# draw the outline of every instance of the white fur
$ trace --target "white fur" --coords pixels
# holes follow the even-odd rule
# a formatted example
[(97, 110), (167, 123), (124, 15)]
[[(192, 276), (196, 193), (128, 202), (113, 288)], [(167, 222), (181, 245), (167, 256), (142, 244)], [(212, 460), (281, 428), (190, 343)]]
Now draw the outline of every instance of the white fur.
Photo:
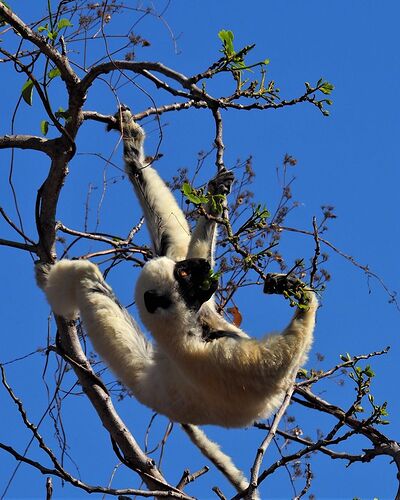
[[(207, 310), (208, 321), (213, 320), (212, 328), (240, 333), (243, 339), (224, 338), (205, 343), (201, 336), (200, 322), (204, 305), (197, 314), (190, 313), (181, 298), (173, 275), (174, 262), (165, 256), (146, 263), (139, 278), (136, 289), (136, 301), (142, 321), (151, 332), (156, 342), (153, 349), (127, 314), (115, 301), (97, 266), (87, 261), (60, 261), (50, 270), (45, 291), (54, 312), (72, 319), (78, 309), (86, 330), (96, 350), (124, 383), (142, 403), (178, 422), (197, 424), (215, 424), (227, 427), (241, 427), (267, 416), (278, 406), (291, 380), (290, 375), (294, 367), (303, 362), (311, 345), (315, 311), (317, 303), (314, 298), (308, 311), (298, 311), (289, 325), (282, 334), (269, 336), (261, 341), (247, 338), (245, 334), (211, 310)], [(148, 313), (143, 302), (143, 291), (151, 289), (171, 292), (172, 305), (167, 310), (158, 308), (154, 314)]]
[[(174, 421), (193, 424), (213, 424), (229, 427), (242, 427), (267, 416), (279, 406), (286, 390), (292, 381), (293, 371), (306, 360), (312, 341), (317, 303), (314, 293), (309, 292), (310, 303), (308, 310), (297, 310), (288, 326), (282, 333), (267, 336), (261, 340), (250, 339), (242, 330), (224, 320), (215, 310), (212, 299), (202, 305), (196, 313), (186, 305), (174, 275), (176, 261), (190, 256), (212, 259), (212, 249), (215, 233), (215, 222), (202, 217), (190, 241), (187, 223), (172, 194), (153, 168), (143, 165), (143, 146), (144, 132), (132, 119), (129, 110), (123, 110), (121, 126), (123, 130), (126, 168), (143, 208), (156, 251), (164, 255), (151, 260), (144, 267), (136, 284), (135, 298), (140, 317), (154, 338), (154, 346), (148, 342), (125, 310), (121, 308), (96, 265), (83, 261), (61, 261), (50, 269), (44, 291), (55, 313), (71, 319), (79, 313), (96, 350), (123, 382), (141, 402)], [(144, 293), (153, 289), (169, 298), (171, 305), (166, 308), (159, 307), (152, 313), (148, 312), (144, 300)], [(206, 342), (203, 336), (205, 324), (210, 332), (228, 332), (236, 334)]]

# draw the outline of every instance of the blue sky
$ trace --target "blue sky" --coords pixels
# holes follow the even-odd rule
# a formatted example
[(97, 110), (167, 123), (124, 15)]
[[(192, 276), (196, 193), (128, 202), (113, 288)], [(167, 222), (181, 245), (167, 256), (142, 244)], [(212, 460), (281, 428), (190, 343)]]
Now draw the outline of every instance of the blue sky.
[[(255, 42), (254, 59), (269, 58), (268, 77), (275, 80), (285, 98), (302, 94), (305, 81), (315, 82), (322, 76), (335, 85), (330, 118), (324, 118), (316, 109), (306, 105), (275, 111), (243, 113), (228, 111), (224, 113), (225, 160), (228, 166), (252, 154), (257, 178), (254, 188), (256, 199), (272, 207), (280, 195), (275, 170), (286, 152), (296, 157), (294, 195), (302, 204), (287, 221), (289, 225), (310, 230), (312, 216), (320, 213), (321, 204), (334, 204), (337, 217), (326, 236), (339, 249), (368, 265), (393, 289), (399, 288), (398, 246), (399, 242), (398, 206), (399, 166), (399, 89), (400, 79), (398, 25), (400, 5), (396, 0), (381, 2), (362, 0), (328, 2), (286, 0), (281, 2), (255, 0), (251, 3), (173, 0), (165, 16), (177, 39), (178, 55), (167, 29), (158, 21), (146, 19), (137, 26), (136, 32), (151, 41), (151, 47), (137, 51), (138, 59), (160, 61), (187, 74), (198, 73), (219, 57), (218, 30), (232, 29), (237, 47)], [(327, 264), (333, 278), (323, 296), (309, 366), (329, 368), (338, 362), (340, 353), (362, 354), (392, 345), (390, 354), (371, 363), (377, 375), (372, 386), (378, 401), (388, 401), (390, 425), (383, 429), (391, 438), (399, 438), (400, 408), (397, 383), (399, 314), (380, 285), (334, 253)], [(49, 309), (34, 283), (32, 261), (26, 253), (2, 247), (4, 266), (0, 275), (8, 290), (3, 293), (3, 342), (0, 351), (0, 362), (6, 362), (46, 345)], [(121, 182), (121, 170), (105, 166), (92, 156), (78, 154), (70, 164), (70, 174), (61, 199), (59, 216), (68, 227), (82, 228), (88, 185), (94, 185), (88, 224), (94, 230), (97, 206), (101, 199), (103, 175), (118, 182), (109, 184), (101, 211), (101, 231), (125, 233), (141, 216), (126, 182)], [(313, 485), (310, 491), (320, 498), (393, 498), (396, 486), (395, 468), (384, 458), (345, 469), (345, 464), (319, 456), (312, 456)], [(116, 461), (104, 431), (86, 398), (72, 395), (64, 400), (63, 413), (71, 458), (78, 462), (83, 481), (107, 484)], [(205, 111), (182, 112), (163, 116), (164, 131), (161, 149), (164, 155), (159, 167), (166, 178), (170, 178), (179, 166), (195, 167), (197, 151), (209, 149), (213, 139), (212, 117)], [(24, 402), (33, 422), (37, 422), (47, 406), (47, 394), (41, 378), (45, 358), (40, 354), (7, 366), (7, 379)], [(263, 296), (257, 287), (239, 296), (244, 328), (255, 336), (284, 326), (290, 315), (286, 302)], [(17, 151), (15, 157), (14, 179), (27, 233), (35, 237), (33, 210), (36, 192), (47, 171), (47, 160), (38, 154)], [(177, 482), (185, 466), (194, 471), (206, 463), (176, 426), (167, 445), (162, 469), (171, 483)], [(207, 429), (247, 472), (263, 435), (255, 429), (233, 430)], [(0, 392), (1, 418), (0, 440), (23, 450), (30, 438), (3, 388)], [(2, 88), (0, 134), (10, 133), (10, 115), (25, 79), (0, 65)], [(100, 152), (109, 157), (118, 139), (105, 135), (102, 124), (84, 124), (78, 139), (79, 152)], [(23, 465), (12, 484), (7, 498), (43, 497), (45, 478)], [(129, 398), (116, 406), (141, 445), (151, 413)], [(16, 220), (11, 190), (8, 184), (10, 152), (0, 151), (0, 205)], [(40, 134), (39, 124), (44, 115), (37, 100), (31, 110), (22, 105), (16, 119), (17, 132)], [(135, 273), (122, 269), (110, 274), (109, 280), (124, 304), (131, 303)], [(317, 428), (327, 425), (327, 418), (293, 406), (290, 410), (306, 434), (315, 438)], [(293, 493), (284, 469), (265, 482), (265, 498), (289, 498)], [(88, 98), (86, 108), (112, 114), (116, 106), (113, 96), (99, 83)], [(349, 404), (354, 393), (349, 380), (343, 388), (333, 382), (322, 385), (323, 397), (336, 404)], [(289, 256), (312, 255), (313, 241), (300, 236), (284, 238), (284, 247)], [(191, 491), (201, 498), (211, 498), (210, 488), (217, 483), (230, 494), (227, 485), (211, 472), (196, 482)], [(120, 89), (120, 100), (139, 110), (151, 105), (149, 99), (130, 85)], [(9, 3), (23, 19), (30, 19), (41, 9), (45, 10), (46, 1), (25, 2), (16, 0)], [(0, 492), (8, 480), (16, 462), (0, 453)], [(154, 152), (160, 138), (154, 121), (147, 124), (148, 153)], [(136, 479), (121, 467), (112, 482), (117, 486), (136, 486)], [(56, 498), (83, 498), (85, 494), (56, 483)], [(168, 422), (159, 416), (149, 438), (156, 444)], [(56, 445), (51, 420), (46, 418), (42, 430), (50, 444)], [(119, 18), (113, 29), (121, 32), (132, 23), (127, 16)], [(65, 105), (63, 93), (57, 86), (53, 91), (54, 105)], [(158, 105), (171, 101), (149, 86)], [(15, 237), (0, 220), (0, 237)], [(45, 378), (51, 386), (55, 363), (51, 362)], [(34, 445), (29, 453), (32, 458), (44, 458)], [(64, 389), (70, 388), (75, 378), (69, 373)], [(264, 465), (277, 459), (273, 448)], [(66, 467), (76, 474), (73, 462), (66, 458)], [(215, 169), (210, 159), (204, 179)], [(111, 160), (121, 166), (119, 149)], [(317, 364), (316, 353), (324, 353), (324, 362)], [(345, 445), (339, 449), (355, 451), (355, 447)], [(159, 11), (166, 4), (156, 1)], [(217, 83), (214, 92), (223, 91)], [(104, 50), (99, 40), (98, 53)], [(296, 483), (299, 492), (304, 483)], [(360, 448), (368, 444), (360, 440)]]

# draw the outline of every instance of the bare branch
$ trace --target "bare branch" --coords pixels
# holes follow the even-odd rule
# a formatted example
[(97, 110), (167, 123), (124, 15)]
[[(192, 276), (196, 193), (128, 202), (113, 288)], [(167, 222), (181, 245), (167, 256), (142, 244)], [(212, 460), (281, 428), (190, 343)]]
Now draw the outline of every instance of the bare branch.
[(177, 488), (181, 490), (182, 489), (188, 484), (194, 481), (199, 477), (200, 477), (205, 474), (209, 471), (209, 467), (208, 466), (204, 466), (199, 470), (198, 471), (191, 474), (189, 470), (185, 470), (177, 486)]
[(376, 351), (365, 355), (358, 355), (353, 357), (349, 360), (342, 363), (338, 364), (331, 369), (324, 372), (318, 374), (306, 380), (297, 383), (296, 387), (308, 386), (324, 378), (328, 377), (332, 375), (339, 370), (355, 365), (358, 361), (370, 359), (372, 357), (384, 355), (388, 353), (390, 349), (390, 345), (384, 349), (380, 351)]
[(26, 241), (32, 244), (33, 245), (35, 245), (35, 242), (25, 235), (12, 220), (11, 220), (2, 207), (0, 207), (0, 213), (5, 220), (21, 237)]
[(5, 239), (1, 238), (0, 239), (0, 244), (1, 246), (5, 246), (12, 247), (17, 249), (24, 250), (30, 252), (36, 252), (37, 248), (36, 245), (31, 245), (26, 243), (22, 243)]
[(51, 60), (60, 71), (61, 76), (66, 83), (68, 87), (78, 82), (78, 78), (70, 66), (67, 58), (59, 53), (53, 45), (48, 44), (46, 38), (30, 29), (28, 25), (24, 22), (15, 14), (4, 3), (0, 3), (0, 16), (9, 24), (25, 39), (33, 43), (44, 54)]
[(307, 464), (306, 469), (306, 473), (305, 471), (306, 477), (306, 483), (300, 494), (295, 497), (294, 496), (294, 500), (300, 500), (307, 492), (310, 488), (313, 475), (312, 474), (310, 464)]
[[(139, 121), (143, 119), (152, 115), (160, 115), (164, 113), (183, 110), (188, 109), (192, 107), (199, 108), (207, 108), (208, 106), (206, 102), (198, 101), (192, 99), (186, 102), (178, 103), (174, 103), (158, 107), (159, 108), (152, 107), (142, 112), (137, 113), (132, 116), (135, 121)], [(95, 111), (83, 111), (83, 116), (84, 120), (89, 120), (98, 121), (104, 123), (108, 125), (113, 129), (117, 123), (117, 121), (114, 115), (104, 115)]]
[(224, 151), (225, 147), (223, 141), (223, 132), (222, 119), (220, 111), (218, 108), (213, 108), (212, 111), (215, 122), (216, 127), (216, 131), (215, 138), (214, 142), (217, 149), (216, 160), (216, 165), (219, 172), (225, 169), (224, 160)]
[(91, 366), (82, 349), (75, 326), (73, 322), (67, 322), (62, 318), (57, 316), (56, 320), (60, 334), (60, 346), (65, 353), (74, 361), (71, 365), (77, 375), (79, 382), (98, 414), (104, 426), (120, 449), (124, 459), (124, 463), (138, 473), (146, 484), (151, 490), (176, 491), (172, 486), (168, 485), (152, 460), (147, 457), (141, 449), (123, 421), (119, 416), (114, 407), (111, 400), (110, 395), (106, 392), (101, 384), (96, 383), (97, 378), (93, 371)]
[(315, 248), (314, 255), (312, 261), (312, 268), (310, 274), (310, 286), (312, 287), (314, 283), (314, 279), (318, 269), (318, 259), (320, 255), (320, 247), (318, 229), (316, 221), (316, 217), (313, 217), (313, 232), (315, 244)]
[[(150, 497), (173, 498), (184, 500), (193, 500), (193, 498), (177, 491), (165, 491), (159, 490), (147, 491), (136, 489), (115, 489), (89, 485), (75, 478), (73, 478), (72, 484), (76, 487), (78, 487), (89, 493), (101, 493), (115, 496), (128, 495), (135, 495), (150, 498)], [(37, 469), (44, 475), (50, 475), (58, 477), (69, 482), (59, 470), (48, 468), (36, 461), (32, 460), (16, 451), (13, 447), (0, 442), (0, 448), (10, 454), (18, 461), (29, 465)]]
[(266, 451), (276, 434), (277, 429), (282, 418), (286, 410), (290, 403), (292, 395), (294, 391), (294, 386), (293, 385), (286, 391), (285, 397), (279, 409), (274, 416), (274, 418), (268, 434), (258, 449), (254, 463), (251, 470), (251, 476), (250, 485), (246, 494), (245, 498), (250, 500), (254, 498), (254, 494), (259, 483), (259, 471)]
[[(321, 242), (325, 245), (330, 248), (336, 253), (342, 257), (347, 260), (355, 266), (363, 271), (369, 276), (377, 280), (385, 291), (390, 297), (390, 302), (394, 303), (397, 309), (400, 310), (400, 306), (396, 298), (395, 292), (391, 291), (379, 275), (372, 271), (368, 265), (364, 265), (359, 263), (353, 256), (347, 254), (338, 248), (329, 241), (323, 238), (319, 237), (319, 242)], [(314, 233), (309, 231), (274, 224), (273, 226), (276, 230), (281, 231), (295, 232), (296, 233), (314, 237)]]
[[(37, 428), (29, 419), (21, 401), (14, 393), (12, 389), (6, 380), (5, 371), (2, 365), (0, 365), (2, 383), (11, 398), (17, 406), (19, 412), (25, 425), (32, 433), (39, 446), (49, 457), (55, 468), (54, 471), (40, 466), (37, 462), (29, 461), (31, 465), (39, 469), (42, 473), (56, 475), (66, 481), (88, 492), (101, 492), (113, 494), (117, 493), (110, 493), (110, 488), (97, 487), (88, 485), (70, 475), (63, 467), (51, 449), (48, 447), (43, 438), (39, 433)], [(176, 491), (164, 491), (162, 497), (180, 498), (189, 498)], [(154, 496), (154, 492), (141, 492), (140, 495), (145, 496)], [(9, 450), (10, 446), (2, 449), (4, 449), (20, 460), (24, 461)], [(128, 490), (122, 490), (116, 494), (137, 494), (135, 493), (128, 493)]]

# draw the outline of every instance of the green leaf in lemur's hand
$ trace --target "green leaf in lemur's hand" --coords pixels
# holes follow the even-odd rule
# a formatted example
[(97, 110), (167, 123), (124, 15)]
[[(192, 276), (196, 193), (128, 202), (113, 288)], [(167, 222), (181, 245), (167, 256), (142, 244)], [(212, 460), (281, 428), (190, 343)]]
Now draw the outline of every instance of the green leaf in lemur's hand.
[(188, 200), (193, 203), (193, 204), (198, 205), (205, 203), (208, 201), (207, 197), (206, 197), (202, 195), (189, 184), (190, 183), (185, 182), (182, 186), (182, 192), (187, 199)]
[(49, 124), (49, 122), (45, 120), (42, 120), (40, 124), (41, 131), (44, 136), (46, 136), (48, 132)]
[(27, 104), (31, 106), (32, 104), (32, 99), (34, 86), (33, 81), (29, 79), (29, 80), (26, 81), (21, 90), (21, 94), (24, 100)]

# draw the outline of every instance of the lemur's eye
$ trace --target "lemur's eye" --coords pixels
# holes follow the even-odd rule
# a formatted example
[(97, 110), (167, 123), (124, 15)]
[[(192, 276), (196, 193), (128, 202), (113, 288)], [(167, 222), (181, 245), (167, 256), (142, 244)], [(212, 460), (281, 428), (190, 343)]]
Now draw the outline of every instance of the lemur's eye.
[(178, 273), (181, 278), (185, 278), (185, 277), (189, 276), (189, 273), (185, 270), (179, 270), (179, 273)]
[(169, 297), (165, 295), (160, 294), (160, 292), (153, 290), (149, 290), (144, 293), (144, 301), (146, 309), (150, 313), (154, 313), (158, 308), (167, 309), (172, 303)]

